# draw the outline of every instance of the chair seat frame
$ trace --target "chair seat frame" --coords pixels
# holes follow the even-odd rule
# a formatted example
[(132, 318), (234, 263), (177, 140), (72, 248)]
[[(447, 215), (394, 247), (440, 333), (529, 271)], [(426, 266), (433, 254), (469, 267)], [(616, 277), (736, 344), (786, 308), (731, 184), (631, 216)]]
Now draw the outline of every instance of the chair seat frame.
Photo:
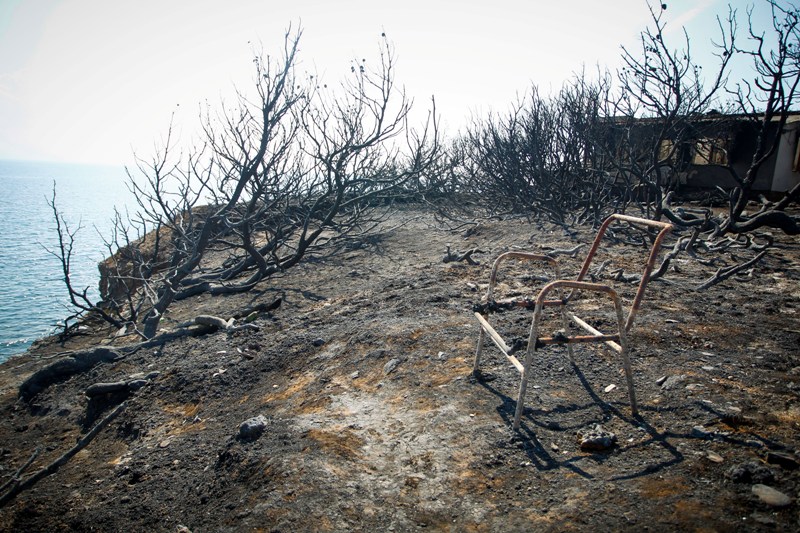
[[(575, 363), (572, 345), (576, 343), (603, 343), (616, 352), (620, 354), (626, 378), (631, 412), (634, 417), (638, 414), (632, 371), (628, 350), (627, 334), (632, 327), (643, 300), (645, 291), (663, 241), (673, 226), (668, 223), (619, 214), (615, 214), (608, 217), (601, 225), (576, 280), (560, 280), (560, 270), (558, 262), (550, 256), (525, 252), (508, 252), (500, 255), (493, 264), (486, 296), (487, 305), (475, 314), (480, 326), (480, 333), (473, 366), (473, 374), (479, 378), (483, 348), (487, 336), (521, 374), (513, 425), (514, 430), (519, 429), (524, 406), (524, 400), (536, 350), (553, 345), (566, 345), (571, 363)], [(620, 297), (614, 289), (608, 285), (584, 281), (608, 227), (615, 222), (626, 222), (633, 225), (657, 229), (658, 233), (654, 239), (634, 299), (626, 317)], [(547, 264), (555, 270), (556, 280), (545, 285), (534, 300), (514, 300), (501, 302), (503, 306), (518, 306), (534, 310), (524, 361), (520, 362), (514, 355), (514, 349), (508, 345), (489, 320), (491, 309), (499, 304), (493, 300), (500, 264), (513, 259)], [(607, 334), (600, 331), (570, 310), (569, 303), (578, 292), (587, 292), (607, 297), (613, 305), (617, 322), (616, 332)], [(544, 308), (553, 307), (560, 309), (563, 331), (548, 337), (539, 335)], [(587, 334), (569, 336), (567, 327), (570, 321), (575, 324)], [(565, 295), (559, 298), (552, 295), (560, 293)]]

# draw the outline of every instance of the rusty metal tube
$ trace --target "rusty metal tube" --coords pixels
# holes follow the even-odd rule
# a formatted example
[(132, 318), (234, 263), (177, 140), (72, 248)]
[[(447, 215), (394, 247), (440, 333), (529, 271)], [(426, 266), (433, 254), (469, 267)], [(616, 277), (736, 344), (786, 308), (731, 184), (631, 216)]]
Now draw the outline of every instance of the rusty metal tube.
[[(648, 283), (664, 238), (673, 228), (673, 224), (620, 214), (612, 214), (602, 223), (584, 262), (577, 279), (580, 281), (584, 279), (590, 267), (591, 263), (610, 224), (616, 221), (627, 222), (660, 229), (651, 248), (633, 303), (625, 323), (626, 332), (630, 330), (637, 314), (644, 296), (645, 289)], [(567, 299), (571, 299), (571, 293)]]
[(497, 257), (493, 264), (490, 279), (489, 286), (487, 290), (487, 302), (492, 300), (498, 271), (500, 264), (505, 261), (511, 259), (516, 259), (530, 261), (539, 261), (547, 263), (555, 269), (556, 278), (560, 278), (560, 269), (557, 261), (550, 256), (525, 252), (506, 252)]

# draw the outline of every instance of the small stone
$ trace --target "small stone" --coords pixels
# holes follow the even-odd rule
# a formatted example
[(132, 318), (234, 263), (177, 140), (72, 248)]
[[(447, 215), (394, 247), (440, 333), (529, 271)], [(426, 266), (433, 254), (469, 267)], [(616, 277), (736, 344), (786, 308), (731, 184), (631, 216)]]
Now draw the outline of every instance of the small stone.
[(590, 429), (582, 432), (578, 432), (578, 438), (580, 449), (586, 451), (601, 451), (609, 449), (614, 446), (617, 440), (616, 435), (603, 429), (601, 425), (597, 425)]
[(707, 458), (711, 461), (715, 463), (721, 463), (724, 461), (723, 457), (716, 453), (712, 451), (708, 451), (706, 455)]
[(787, 470), (794, 470), (800, 467), (797, 457), (788, 453), (771, 451), (767, 453), (766, 459), (767, 463), (778, 465)]
[(792, 498), (785, 494), (769, 486), (761, 484), (754, 484), (751, 489), (752, 493), (758, 497), (762, 502), (772, 507), (780, 508), (789, 506), (792, 502)]
[(169, 446), (171, 442), (171, 440), (169, 439), (165, 439), (159, 443), (159, 447), (161, 448), (165, 448)]
[(144, 379), (135, 379), (137, 380), (128, 381), (127, 386), (129, 390), (134, 391), (139, 389), (146, 385), (148, 381)]
[(657, 379), (655, 383), (660, 386), (666, 381), (668, 376), (665, 375)]
[(360, 374), (359, 371), (355, 371), (349, 375), (350, 379), (356, 379), (358, 378)]
[(664, 390), (670, 390), (674, 388), (686, 379), (686, 375), (675, 375), (667, 377), (662, 383), (660, 387)]
[(400, 363), (400, 360), (396, 358), (393, 358), (386, 363), (383, 368), (384, 375), (388, 375), (393, 372), (397, 368)]
[(551, 450), (555, 451), (555, 452), (559, 451), (559, 446), (555, 443), (551, 443), (550, 446)]
[(317, 338), (312, 342), (313, 346), (318, 347), (320, 347), (325, 344), (325, 340), (320, 338)]
[(777, 521), (771, 516), (761, 513), (756, 512), (750, 515), (751, 519), (756, 523), (774, 527), (777, 526)]
[(735, 483), (757, 483), (759, 484), (770, 483), (774, 481), (774, 474), (769, 468), (755, 461), (749, 461), (732, 467), (727, 474), (728, 478)]
[(710, 436), (711, 432), (707, 431), (703, 426), (699, 425), (692, 427), (692, 436), (702, 438), (706, 438)]
[(262, 415), (258, 415), (241, 423), (239, 428), (238, 437), (243, 440), (256, 440), (262, 435), (269, 421)]
[(702, 369), (706, 371), (715, 371), (716, 369), (715, 367), (711, 366), (703, 366)]
[(616, 384), (610, 384), (604, 388), (604, 392), (607, 393), (611, 392), (612, 391), (617, 387)]

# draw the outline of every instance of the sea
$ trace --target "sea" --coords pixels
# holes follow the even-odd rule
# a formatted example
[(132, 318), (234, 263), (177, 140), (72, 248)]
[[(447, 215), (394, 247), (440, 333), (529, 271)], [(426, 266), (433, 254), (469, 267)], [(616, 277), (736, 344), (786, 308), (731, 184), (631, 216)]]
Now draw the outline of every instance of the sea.
[(66, 317), (72, 314), (60, 261), (50, 251), (58, 250), (58, 240), (53, 212), (49, 204), (55, 190), (56, 205), (73, 231), (80, 227), (75, 236), (70, 277), (75, 287), (88, 289), (88, 295), (95, 301), (98, 296), (99, 273), (97, 264), (110, 254), (104, 243), (111, 235), (115, 206), (122, 212), (135, 206), (134, 196), (127, 187), (127, 174), (124, 167), (0, 160), (0, 362), (26, 350), (36, 339), (54, 333)]

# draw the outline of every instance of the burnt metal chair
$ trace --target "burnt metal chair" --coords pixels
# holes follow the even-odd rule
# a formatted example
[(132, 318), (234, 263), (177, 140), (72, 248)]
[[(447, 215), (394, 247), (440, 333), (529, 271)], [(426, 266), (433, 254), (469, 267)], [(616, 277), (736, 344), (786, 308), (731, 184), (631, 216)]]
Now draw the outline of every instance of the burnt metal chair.
[[(499, 255), (493, 265), (485, 303), (475, 314), (480, 326), (480, 333), (474, 361), (473, 373), (476, 377), (480, 375), (480, 365), (483, 348), (487, 335), (520, 373), (521, 379), (513, 425), (514, 430), (519, 429), (521, 417), (524, 407), (524, 400), (535, 352), (549, 345), (567, 345), (570, 361), (574, 363), (573, 343), (604, 343), (621, 356), (626, 377), (631, 413), (637, 416), (637, 408), (626, 335), (633, 325), (637, 313), (640, 308), (648, 282), (663, 240), (672, 228), (671, 224), (619, 214), (614, 214), (607, 218), (601, 225), (576, 280), (561, 280), (557, 261), (550, 256), (523, 252), (510, 252)], [(620, 298), (615, 290), (608, 285), (584, 281), (608, 227), (615, 221), (658, 229), (658, 233), (653, 241), (636, 294), (626, 316)], [(495, 302), (494, 297), (498, 269), (502, 263), (510, 259), (546, 263), (554, 269), (557, 279), (545, 285), (534, 300), (520, 299)], [(533, 318), (524, 359), (521, 363), (514, 355), (516, 346), (509, 346), (489, 321), (489, 314), (495, 311), (514, 307), (533, 308)], [(569, 307), (570, 302), (578, 292), (588, 292), (607, 297), (614, 306), (618, 331), (608, 334), (601, 332), (585, 320), (577, 316)], [(560, 308), (563, 330), (549, 336), (540, 336), (540, 327), (543, 311), (547, 307)], [(567, 328), (570, 320), (589, 334), (569, 336)], [(557, 297), (560, 292), (563, 296)]]

